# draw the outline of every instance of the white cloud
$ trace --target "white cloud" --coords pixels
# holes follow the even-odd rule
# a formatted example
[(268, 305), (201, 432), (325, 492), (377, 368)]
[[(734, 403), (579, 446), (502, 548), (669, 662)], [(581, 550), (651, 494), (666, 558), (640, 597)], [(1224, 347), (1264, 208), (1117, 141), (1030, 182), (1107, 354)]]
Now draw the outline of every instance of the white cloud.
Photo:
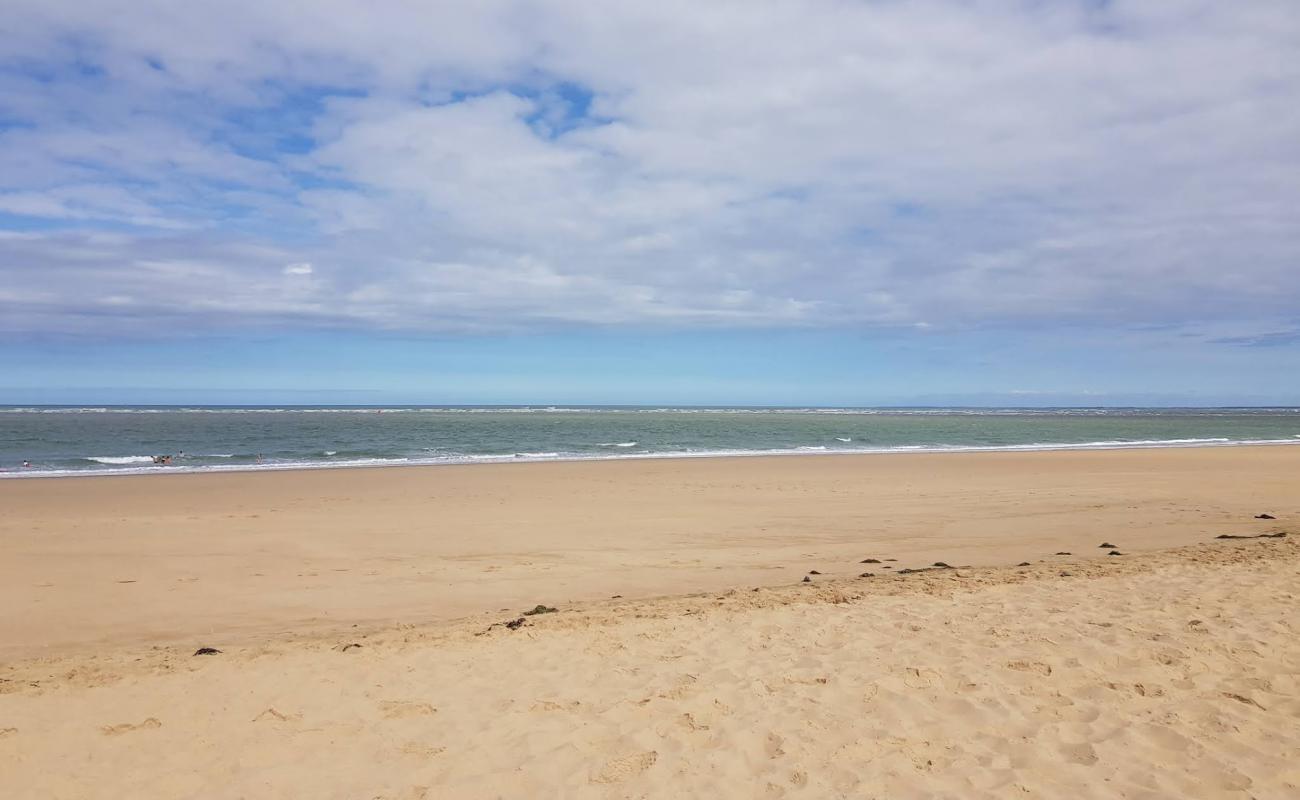
[[(319, 4), (309, 26), (289, 4), (261, 2), (212, 10), (197, 4), (14, 3), (0, 22), (11, 57), (0, 65), (0, 90), (20, 124), (0, 129), (0, 212), (66, 226), (0, 240), (0, 276), (38, 301), (5, 301), (9, 330), (133, 329), (156, 313), (183, 314), (200, 327), (257, 322), (477, 331), (557, 325), (775, 326), (831, 324), (952, 327), (1061, 321), (1102, 325), (1162, 323), (1286, 330), (1300, 298), (1300, 11), (1292, 0), (1144, 2), (826, 2), (416, 4), (384, 7), (342, 2)], [(134, 299), (107, 321), (93, 298), (120, 295)], [(312, 281), (268, 281), (276, 271)]]

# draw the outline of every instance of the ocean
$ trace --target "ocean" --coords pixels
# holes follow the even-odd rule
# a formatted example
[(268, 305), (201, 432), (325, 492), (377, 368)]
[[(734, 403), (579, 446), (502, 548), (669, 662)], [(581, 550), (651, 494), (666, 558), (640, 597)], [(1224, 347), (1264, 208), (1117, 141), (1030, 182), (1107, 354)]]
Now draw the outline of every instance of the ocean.
[[(109, 474), (194, 472), (594, 459), (941, 451), (1090, 449), (1149, 447), (1224, 446), (1253, 443), (1300, 444), (1300, 408), (1151, 409), (1147, 408), (1000, 409), (952, 408), (797, 408), (529, 407), (126, 407), (0, 406), (0, 478)], [(155, 456), (170, 456), (169, 463), (155, 463)]]

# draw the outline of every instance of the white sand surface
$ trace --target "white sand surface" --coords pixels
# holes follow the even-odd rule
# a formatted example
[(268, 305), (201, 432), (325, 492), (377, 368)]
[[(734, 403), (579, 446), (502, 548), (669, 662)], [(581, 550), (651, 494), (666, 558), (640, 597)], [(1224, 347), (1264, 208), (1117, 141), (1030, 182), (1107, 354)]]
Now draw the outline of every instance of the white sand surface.
[(518, 630), (488, 626), (502, 615), (434, 626), (360, 630), (349, 636), (288, 638), (202, 657), (170, 648), (22, 662), (5, 670), (0, 706), (0, 788), (11, 798), (165, 798), (866, 797), (1293, 798), (1300, 795), (1300, 541), (1291, 538), (1220, 542), (1130, 557), (1019, 568), (957, 569), (675, 598), (585, 604), (530, 618)]

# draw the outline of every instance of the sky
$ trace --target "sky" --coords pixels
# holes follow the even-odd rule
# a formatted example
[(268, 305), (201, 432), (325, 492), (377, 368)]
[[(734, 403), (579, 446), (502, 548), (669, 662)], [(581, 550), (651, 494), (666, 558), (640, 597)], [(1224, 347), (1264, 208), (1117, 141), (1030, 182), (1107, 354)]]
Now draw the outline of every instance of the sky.
[(0, 403), (635, 403), (1071, 405), (1300, 405), (1300, 5), (1293, 0), (886, 0), (771, 2), (258, 2), (192, 3), (6, 0), (0, 28)]

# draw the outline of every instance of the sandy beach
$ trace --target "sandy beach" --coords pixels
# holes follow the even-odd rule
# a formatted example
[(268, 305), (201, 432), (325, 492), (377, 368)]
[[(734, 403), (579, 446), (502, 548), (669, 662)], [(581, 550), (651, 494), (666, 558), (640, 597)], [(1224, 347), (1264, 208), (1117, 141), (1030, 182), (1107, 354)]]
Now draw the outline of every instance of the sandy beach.
[[(677, 460), (0, 481), (0, 793), (7, 797), (1006, 797), (1294, 797), (1300, 788), (1300, 642), (1293, 617), (1300, 591), (1300, 446), (1189, 449)], [(557, 611), (525, 617), (539, 603)]]

